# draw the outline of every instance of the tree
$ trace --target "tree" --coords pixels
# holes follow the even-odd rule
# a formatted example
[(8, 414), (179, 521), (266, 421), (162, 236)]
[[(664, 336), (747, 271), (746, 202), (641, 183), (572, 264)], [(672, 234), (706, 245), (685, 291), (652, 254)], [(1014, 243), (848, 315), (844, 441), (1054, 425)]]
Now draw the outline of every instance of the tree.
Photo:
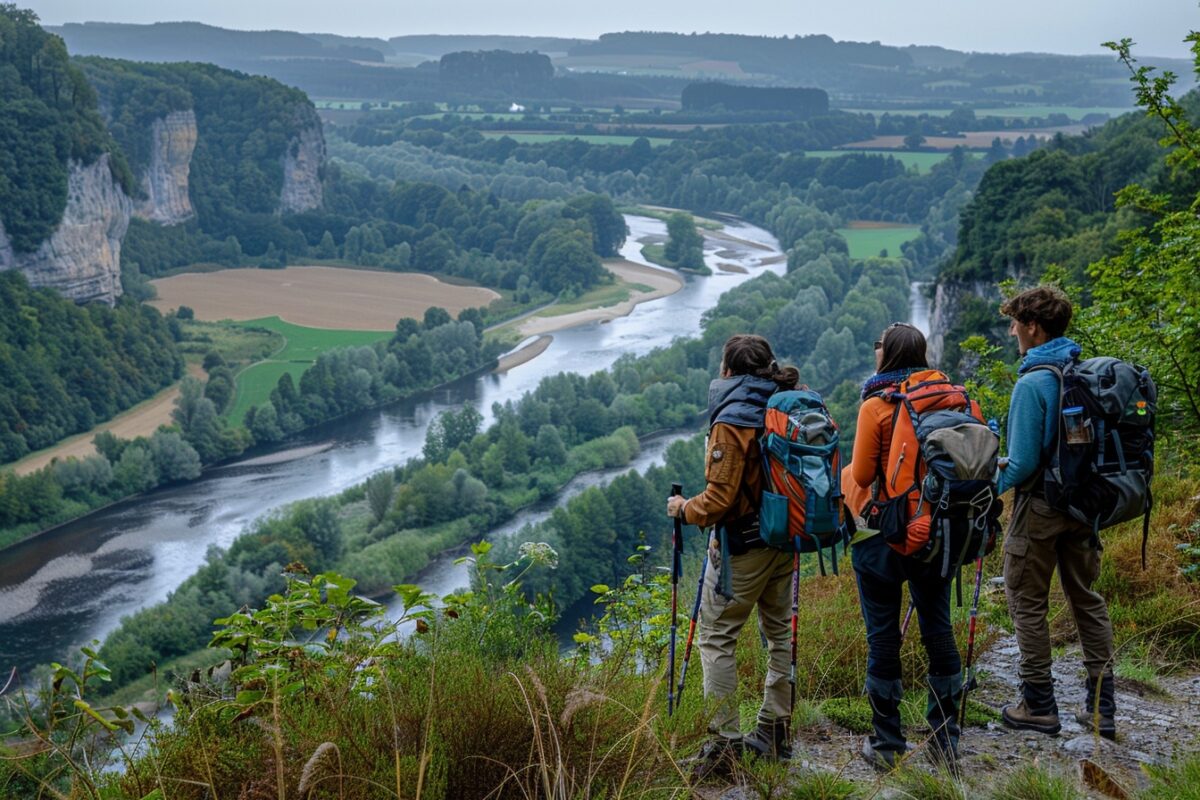
[(201, 475), (201, 460), (196, 450), (191, 446), (177, 433), (159, 430), (150, 439), (150, 452), (157, 470), (160, 481), (165, 483), (186, 480), (193, 480)]
[[(1200, 194), (1195, 195), (1186, 209), (1173, 208), (1169, 195), (1155, 195), (1141, 186), (1131, 185), (1118, 193), (1118, 204), (1151, 215), (1151, 225), (1125, 233), (1120, 254), (1089, 265), (1091, 305), (1081, 313), (1076, 323), (1088, 344), (1101, 353), (1130, 359), (1149, 368), (1160, 388), (1160, 413), (1174, 416), (1183, 424), (1159, 426), (1166, 430), (1200, 431), (1200, 295)], [(1168, 93), (1175, 76), (1152, 77), (1148, 67), (1136, 67), (1129, 39), (1107, 43), (1132, 72), (1139, 104), (1162, 122), (1168, 132), (1163, 143), (1174, 147), (1166, 159), (1176, 175), (1194, 177), (1200, 169), (1200, 131), (1193, 127), (1183, 107)], [(1187, 39), (1193, 45), (1196, 67), (1200, 70), (1200, 33), (1192, 32)]]
[(557, 427), (551, 424), (542, 424), (538, 430), (533, 450), (535, 458), (538, 462), (553, 466), (559, 466), (565, 463), (567, 458), (567, 451)]
[(394, 476), (392, 470), (385, 470), (370, 477), (365, 484), (365, 492), (373, 523), (377, 524), (382, 521), (390, 508), (394, 493), (395, 485)]
[(316, 249), (316, 256), (323, 259), (333, 259), (337, 257), (337, 247), (331, 231), (325, 230)]
[(430, 306), (424, 313), (423, 327), (428, 331), (449, 323), (453, 320), (450, 315), (445, 309), (435, 306)]
[(669, 239), (666, 245), (664, 255), (668, 262), (682, 268), (703, 269), (705, 265), (703, 255), (703, 239), (698, 232), (691, 215), (683, 212), (675, 212), (668, 216), (667, 225)]
[(154, 459), (147, 448), (143, 444), (135, 443), (125, 448), (113, 471), (113, 478), (126, 494), (133, 494), (145, 491), (157, 486), (159, 482), (158, 469)]
[(918, 150), (924, 145), (926, 140), (924, 136), (919, 133), (914, 132), (905, 136), (903, 141), (905, 149), (910, 150)]

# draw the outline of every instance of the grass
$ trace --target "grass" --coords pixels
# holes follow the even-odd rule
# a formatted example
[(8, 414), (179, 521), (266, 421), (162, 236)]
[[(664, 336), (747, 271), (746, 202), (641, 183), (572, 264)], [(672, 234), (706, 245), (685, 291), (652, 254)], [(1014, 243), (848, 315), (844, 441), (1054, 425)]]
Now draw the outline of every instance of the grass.
[(248, 410), (269, 400), (271, 392), (277, 385), (280, 378), (285, 374), (291, 374), (294, 382), (298, 383), (301, 376), (314, 362), (263, 361), (248, 367), (237, 374), (234, 401), (224, 416), (231, 421), (240, 424)]
[(235, 323), (232, 325), (261, 336), (265, 335), (276, 337), (271, 340), (279, 343), (279, 348), (269, 356), (237, 372), (235, 399), (225, 417), (239, 423), (247, 410), (268, 400), (280, 377), (287, 372), (298, 382), (300, 376), (322, 353), (335, 348), (370, 345), (390, 337), (390, 332), (321, 329), (298, 326), (284, 321), (277, 317), (271, 317)]
[(209, 351), (217, 351), (227, 363), (237, 365), (250, 364), (268, 357), (282, 348), (285, 343), (284, 335), (278, 331), (265, 328), (250, 329), (241, 324), (226, 322), (210, 322), (192, 320), (181, 322), (184, 338), (179, 345), (179, 349), (190, 360), (201, 360)]
[[(820, 704), (819, 709), (824, 717), (853, 733), (866, 734), (872, 732), (870, 707), (866, 697), (860, 694), (853, 696), (841, 696), (829, 698)], [(929, 732), (925, 718), (926, 693), (919, 689), (911, 689), (905, 693), (901, 708), (901, 716), (904, 727), (915, 735)], [(968, 698), (966, 724), (970, 726), (982, 727), (999, 719), (997, 712), (984, 704)]]
[(989, 796), (998, 800), (1074, 800), (1084, 797), (1073, 780), (1066, 776), (1053, 773), (1035, 762), (1018, 767), (999, 783)]
[[(949, 152), (916, 152), (885, 150), (814, 150), (805, 152), (805, 156), (816, 158), (834, 158), (853, 154), (880, 155), (893, 157), (908, 169), (915, 168), (921, 173), (926, 173), (949, 156)], [(972, 154), (967, 157), (974, 158)]]
[(840, 228), (836, 231), (848, 242), (850, 258), (855, 259), (878, 257), (883, 250), (887, 250), (887, 257), (896, 258), (902, 255), (901, 244), (916, 238), (920, 233), (919, 226), (897, 225), (893, 227), (879, 228)]
[(578, 139), (589, 144), (627, 146), (632, 144), (639, 138), (647, 138), (652, 147), (659, 147), (669, 145), (674, 139), (659, 137), (642, 137), (622, 135), (559, 133), (528, 133), (497, 131), (484, 131), (484, 136), (490, 138), (497, 138), (508, 137), (521, 144), (541, 144), (566, 139)]

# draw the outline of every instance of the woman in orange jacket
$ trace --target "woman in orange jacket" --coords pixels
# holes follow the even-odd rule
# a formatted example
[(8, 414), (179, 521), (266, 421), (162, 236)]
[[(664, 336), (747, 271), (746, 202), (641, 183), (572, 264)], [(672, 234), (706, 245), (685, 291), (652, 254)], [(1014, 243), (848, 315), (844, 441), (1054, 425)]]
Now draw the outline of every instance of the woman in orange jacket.
[[(865, 739), (861, 755), (881, 771), (891, 769), (907, 748), (898, 709), (902, 696), (900, 648), (903, 585), (907, 582), (929, 660), (927, 719), (933, 731), (929, 751), (939, 763), (952, 767), (957, 757), (959, 703), (962, 695), (961, 661), (950, 622), (950, 579), (942, 577), (938, 567), (899, 554), (875, 530), (863, 529), (852, 540), (852, 557), (868, 639), (866, 691), (872, 710), (873, 734)], [(887, 466), (897, 404), (888, 396), (913, 374), (928, 370), (925, 336), (912, 325), (897, 322), (886, 329), (875, 346), (877, 372), (863, 386), (851, 465), (844, 470), (847, 500), (856, 516), (865, 517), (870, 502), (888, 500), (887, 487), (881, 478)]]

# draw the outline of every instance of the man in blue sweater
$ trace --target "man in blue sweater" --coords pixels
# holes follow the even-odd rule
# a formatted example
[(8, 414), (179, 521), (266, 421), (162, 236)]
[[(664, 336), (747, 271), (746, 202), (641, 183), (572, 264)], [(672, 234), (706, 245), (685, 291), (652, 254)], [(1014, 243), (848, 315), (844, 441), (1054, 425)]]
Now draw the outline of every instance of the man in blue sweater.
[(1051, 643), (1047, 618), (1051, 580), (1056, 567), (1079, 634), (1086, 671), (1087, 704), (1075, 717), (1080, 724), (1109, 738), (1115, 738), (1113, 679), (1113, 633), (1105, 599), (1091, 588), (1100, 571), (1100, 553), (1091, 528), (1047, 505), (1042, 484), (1044, 466), (1058, 436), (1061, 399), (1059, 378), (1053, 371), (1033, 368), (1040, 365), (1064, 366), (1077, 359), (1081, 348), (1064, 335), (1073, 313), (1069, 299), (1055, 287), (1041, 286), (1020, 293), (1003, 304), (1000, 311), (1011, 319), (1010, 332), (1016, 339), (1023, 358), (1010, 403), (1007, 427), (1008, 462), (1000, 474), (998, 491), (1016, 488), (1012, 515), (1004, 546), (1004, 572), (1007, 600), (1020, 651), (1019, 676), (1022, 682), (1022, 699), (1002, 709), (1002, 721), (1009, 727), (1057, 735), (1061, 728), (1053, 687)]

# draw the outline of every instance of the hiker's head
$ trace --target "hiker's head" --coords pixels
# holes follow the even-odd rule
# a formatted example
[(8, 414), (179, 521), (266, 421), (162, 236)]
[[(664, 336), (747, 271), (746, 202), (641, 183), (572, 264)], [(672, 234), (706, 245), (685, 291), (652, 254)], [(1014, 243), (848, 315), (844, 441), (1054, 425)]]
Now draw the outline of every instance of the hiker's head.
[(1069, 299), (1057, 286), (1043, 285), (1022, 292), (1005, 301), (1000, 308), (1001, 313), (1011, 318), (1009, 334), (1017, 338), (1019, 352), (1024, 355), (1031, 349), (1061, 336), (1066, 332), (1073, 314), (1073, 309)]
[(728, 339), (724, 346), (721, 367), (721, 377), (731, 377), (742, 375), (752, 375), (774, 381), (780, 389), (794, 389), (799, 381), (799, 372), (795, 367), (779, 365), (767, 340), (761, 336), (749, 334), (736, 334)]
[(875, 352), (877, 372), (882, 373), (906, 369), (927, 368), (926, 339), (919, 329), (908, 323), (896, 322), (887, 327), (875, 344)]

